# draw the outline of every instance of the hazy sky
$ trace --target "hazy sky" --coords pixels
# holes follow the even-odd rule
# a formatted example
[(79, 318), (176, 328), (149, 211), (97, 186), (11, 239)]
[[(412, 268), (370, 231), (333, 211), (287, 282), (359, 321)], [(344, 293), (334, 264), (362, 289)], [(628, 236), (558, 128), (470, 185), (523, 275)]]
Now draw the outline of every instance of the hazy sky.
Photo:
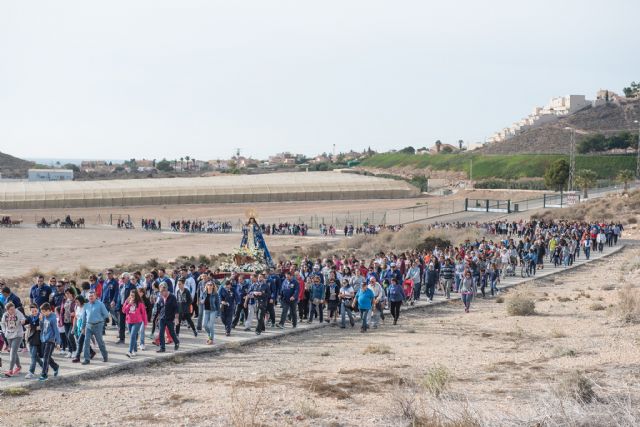
[(632, 80), (640, 80), (640, 1), (577, 1), (408, 1), (344, 0), (336, 1), (212, 0), (0, 1), (0, 151), (24, 157), (90, 158), (172, 158), (188, 155), (201, 159), (230, 158), (235, 147), (260, 158), (282, 150), (310, 154), (326, 151), (371, 148), (379, 150), (432, 144), (437, 138), (445, 142), (481, 141), (555, 96), (572, 93), (592, 96), (603, 87), (618, 92)]

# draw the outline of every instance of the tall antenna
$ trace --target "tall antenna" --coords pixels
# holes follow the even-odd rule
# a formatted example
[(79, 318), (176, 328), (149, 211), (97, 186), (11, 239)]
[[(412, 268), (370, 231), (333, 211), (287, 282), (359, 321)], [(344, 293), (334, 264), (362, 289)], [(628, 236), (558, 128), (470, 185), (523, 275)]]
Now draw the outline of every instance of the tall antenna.
[(240, 157), (241, 151), (242, 151), (241, 148), (235, 148), (236, 156), (236, 157)]

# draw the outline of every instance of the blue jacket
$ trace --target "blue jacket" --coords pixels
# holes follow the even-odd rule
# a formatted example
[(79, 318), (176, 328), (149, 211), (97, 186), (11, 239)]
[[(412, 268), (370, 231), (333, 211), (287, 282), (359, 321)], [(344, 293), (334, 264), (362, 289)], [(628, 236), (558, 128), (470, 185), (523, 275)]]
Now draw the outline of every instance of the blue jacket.
[(160, 294), (157, 300), (155, 305), (156, 313), (158, 313), (158, 320), (162, 319), (166, 321), (174, 321), (177, 313), (178, 313), (178, 305), (176, 297), (172, 294), (169, 294), (165, 304), (164, 298)]
[(111, 302), (115, 302), (119, 301), (118, 282), (116, 279), (111, 279), (106, 281), (103, 285), (102, 300), (105, 305), (110, 306)]
[(49, 301), (49, 299), (53, 291), (51, 287), (45, 284), (40, 288), (36, 285), (33, 285), (30, 290), (30, 299), (39, 307), (44, 303)]
[(244, 282), (239, 282), (234, 284), (232, 288), (234, 293), (235, 294), (237, 303), (244, 303), (245, 296), (247, 295), (249, 288), (248, 284), (247, 283), (243, 281)]
[(299, 297), (299, 286), (298, 282), (294, 279), (289, 280), (285, 279), (282, 283), (280, 295), (283, 302), (289, 302), (291, 297), (294, 297), (294, 301), (298, 303)]
[(388, 289), (388, 297), (390, 302), (393, 302), (404, 301), (405, 297), (405, 294), (402, 286), (398, 284), (391, 284)]
[(229, 305), (227, 306), (233, 308), (234, 306), (240, 302), (237, 298), (235, 293), (232, 288), (231, 290), (227, 290), (225, 286), (220, 286), (219, 291), (218, 289), (219, 301), (221, 302), (225, 302)]
[(41, 331), (40, 334), (40, 339), (42, 343), (50, 342), (61, 343), (60, 335), (57, 323), (57, 319), (55, 314), (52, 311), (48, 316), (44, 317), (40, 324)]
[(322, 283), (318, 284), (314, 283), (311, 288), (310, 297), (311, 300), (317, 299), (322, 300), (324, 300), (325, 296), (325, 287)]
[[(220, 297), (218, 293), (219, 292), (213, 292), (212, 294), (208, 295), (209, 301), (211, 307), (211, 311), (219, 312), (220, 310)], [(206, 290), (205, 289), (203, 301), (207, 296)], [(203, 304), (204, 306), (204, 301)]]
[(365, 309), (370, 310), (375, 296), (373, 291), (368, 287), (363, 291), (362, 289), (358, 290), (356, 296), (358, 303), (358, 309)]

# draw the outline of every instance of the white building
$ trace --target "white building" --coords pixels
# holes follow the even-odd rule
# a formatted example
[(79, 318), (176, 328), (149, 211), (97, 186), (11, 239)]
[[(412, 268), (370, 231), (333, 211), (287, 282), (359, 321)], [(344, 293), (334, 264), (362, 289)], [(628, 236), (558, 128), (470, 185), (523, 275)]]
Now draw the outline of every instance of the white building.
[(566, 96), (552, 98), (548, 104), (542, 107), (535, 107), (530, 115), (495, 133), (487, 139), (488, 143), (500, 142), (517, 135), (529, 129), (531, 129), (546, 123), (550, 123), (568, 115), (574, 114), (586, 108), (599, 105), (599, 101), (587, 101), (585, 95), (568, 95)]
[(73, 170), (65, 169), (28, 169), (28, 181), (69, 181), (73, 180), (74, 176)]

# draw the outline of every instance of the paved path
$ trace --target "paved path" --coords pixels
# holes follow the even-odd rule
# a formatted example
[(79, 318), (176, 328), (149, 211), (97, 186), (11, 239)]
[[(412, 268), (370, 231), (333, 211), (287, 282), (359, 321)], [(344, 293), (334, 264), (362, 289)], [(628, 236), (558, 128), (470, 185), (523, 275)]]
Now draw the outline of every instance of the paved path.
[[(225, 337), (222, 325), (218, 318), (216, 329), (216, 345), (210, 346), (205, 344), (206, 336), (200, 335), (196, 339), (187, 327), (182, 328), (180, 351), (174, 353), (172, 345), (167, 345), (167, 353), (159, 354), (154, 351), (158, 348), (151, 344), (151, 339), (146, 339), (147, 351), (138, 351), (138, 355), (134, 360), (126, 357), (128, 346), (114, 344), (117, 339), (117, 330), (108, 328), (105, 340), (109, 354), (109, 362), (103, 363), (99, 354), (95, 358), (90, 365), (73, 364), (70, 359), (53, 357), (60, 365), (60, 376), (55, 378), (50, 371), (50, 381), (42, 383), (36, 380), (27, 380), (24, 376), (27, 372), (30, 360), (27, 352), (20, 354), (23, 370), (18, 377), (0, 379), (0, 392), (12, 388), (29, 388), (48, 387), (66, 382), (93, 378), (128, 369), (168, 361), (181, 355), (188, 355), (208, 353), (214, 354), (225, 349), (248, 345), (293, 334), (300, 334), (310, 330), (328, 326), (328, 324), (309, 323), (303, 322), (294, 330), (288, 323), (284, 330), (268, 327), (266, 332), (259, 336), (252, 332), (246, 332), (239, 326), (233, 330), (231, 337)], [(535, 279), (551, 276), (583, 265), (588, 262), (583, 257), (567, 269), (561, 267), (555, 268), (547, 264), (546, 269), (538, 271)], [(441, 295), (437, 295), (434, 303), (428, 304), (423, 294), (422, 299), (413, 306), (403, 306), (403, 310), (422, 308), (447, 302)], [(616, 247), (606, 248), (602, 254), (594, 252), (590, 263), (621, 250), (627, 242), (623, 241)], [(500, 288), (506, 288), (515, 286), (532, 279), (520, 277), (518, 268), (518, 276), (504, 279)], [(8, 353), (2, 353), (4, 369), (7, 369)], [(276, 311), (279, 319), (279, 310)], [(37, 367), (36, 372), (41, 372)]]

